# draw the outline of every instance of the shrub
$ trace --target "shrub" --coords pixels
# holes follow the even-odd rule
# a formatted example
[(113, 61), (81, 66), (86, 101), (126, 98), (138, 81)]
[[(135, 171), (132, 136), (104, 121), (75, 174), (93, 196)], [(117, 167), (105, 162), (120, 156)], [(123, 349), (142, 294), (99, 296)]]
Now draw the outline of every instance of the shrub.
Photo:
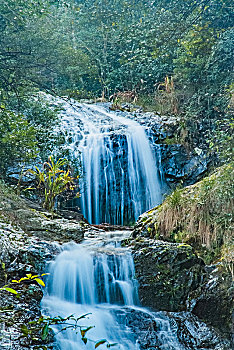
[(35, 128), (29, 124), (23, 115), (19, 115), (13, 112), (6, 109), (4, 105), (1, 105), (0, 110), (0, 170), (3, 177), (9, 167), (14, 166), (20, 163), (22, 165), (25, 163), (27, 163), (37, 156), (37, 146), (35, 134)]
[(52, 156), (49, 156), (48, 162), (44, 162), (42, 172), (37, 166), (35, 170), (30, 169), (27, 171), (36, 176), (38, 183), (38, 188), (43, 191), (44, 203), (44, 208), (50, 211), (53, 211), (55, 206), (55, 202), (58, 197), (66, 192), (71, 191), (73, 192), (73, 196), (79, 196), (79, 193), (75, 194), (75, 189), (76, 185), (75, 181), (79, 176), (76, 177), (76, 179), (71, 176), (70, 169), (64, 170), (63, 171), (64, 167), (68, 165), (68, 161), (65, 159), (61, 159), (61, 158), (57, 161), (54, 160)]

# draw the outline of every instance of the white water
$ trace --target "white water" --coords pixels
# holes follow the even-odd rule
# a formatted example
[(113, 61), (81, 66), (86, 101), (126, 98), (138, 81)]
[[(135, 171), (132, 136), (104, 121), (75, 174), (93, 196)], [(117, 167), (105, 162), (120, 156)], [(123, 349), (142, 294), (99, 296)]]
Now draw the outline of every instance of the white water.
[(83, 170), (83, 179), (81, 179), (81, 209), (86, 219), (91, 223), (98, 224), (104, 222), (115, 224), (127, 224), (135, 222), (139, 215), (145, 211), (159, 204), (162, 197), (161, 180), (160, 158), (152, 148), (143, 126), (131, 119), (110, 111), (106, 106), (81, 104), (75, 102), (71, 104), (63, 102), (62, 123), (67, 142), (75, 158), (81, 153), (81, 158)]
[[(169, 321), (165, 318), (140, 307), (139, 305), (137, 289), (137, 282), (134, 278), (135, 273), (133, 260), (131, 254), (127, 249), (121, 248), (115, 242), (115, 236), (112, 243), (105, 243), (101, 240), (91, 239), (80, 245), (72, 243), (65, 245), (63, 250), (53, 263), (51, 263), (49, 279), (47, 283), (48, 287), (48, 294), (43, 298), (42, 307), (45, 313), (53, 317), (58, 316), (66, 317), (72, 314), (76, 317), (89, 313), (88, 317), (79, 322), (83, 327), (96, 326), (87, 333), (87, 338), (90, 338), (86, 346), (82, 342), (80, 333), (70, 329), (61, 332), (61, 325), (54, 328), (59, 349), (66, 350), (94, 349), (94, 342), (104, 338), (110, 343), (119, 343), (112, 349), (131, 350), (135, 350), (140, 349), (136, 335), (132, 333), (128, 326), (127, 315), (128, 310), (134, 310), (134, 312), (142, 312), (148, 315), (154, 320), (157, 325), (157, 348), (162, 350), (165, 349), (184, 349), (179, 344), (175, 335), (170, 328)], [(106, 349), (106, 344), (99, 346), (99, 349)], [(122, 322), (117, 316), (122, 313)]]
[[(57, 316), (66, 317), (72, 314), (76, 317), (86, 314), (91, 314), (80, 322), (81, 327), (96, 326), (87, 332), (88, 342), (86, 346), (82, 341), (81, 334), (71, 329), (61, 331), (62, 326), (55, 326), (56, 339), (60, 350), (69, 350), (94, 349), (94, 342), (104, 338), (110, 343), (119, 343), (112, 349), (129, 350), (141, 350), (136, 334), (133, 334), (128, 323), (128, 312), (141, 313), (149, 316), (157, 325), (157, 349), (182, 349), (170, 327), (169, 321), (165, 317), (154, 314), (139, 306), (138, 294), (132, 255), (127, 249), (121, 248), (119, 242), (124, 233), (116, 232), (112, 234), (105, 234), (101, 237), (87, 240), (81, 245), (71, 243), (65, 246), (63, 251), (50, 266), (50, 275), (47, 283), (48, 287), (48, 294), (43, 298), (42, 307), (45, 313), (53, 317)], [(158, 165), (157, 153), (153, 151), (149, 140), (143, 127), (134, 120), (109, 111), (106, 106), (94, 105), (83, 105), (74, 102), (73, 105), (63, 102), (62, 123), (63, 131), (69, 146), (75, 157), (82, 156), (83, 176), (81, 207), (84, 215), (90, 223), (109, 222), (115, 224), (123, 224), (135, 221), (140, 214), (161, 202), (161, 178), (162, 172)], [(106, 343), (98, 348), (106, 350)]]
[[(45, 314), (53, 317), (57, 316), (66, 317), (70, 315), (78, 316), (90, 314), (78, 323), (84, 328), (94, 326), (87, 334), (88, 342), (86, 346), (82, 341), (80, 332), (72, 329), (61, 330), (64, 326), (54, 326), (58, 348), (62, 350), (94, 350), (95, 342), (105, 338), (109, 343), (102, 345), (97, 349), (106, 349), (106, 344), (117, 343), (112, 349), (127, 350), (135, 350), (148, 349), (169, 350), (199, 349), (191, 343), (185, 346), (178, 342), (177, 333), (178, 329), (176, 321), (172, 322), (163, 312), (152, 312), (139, 306), (137, 283), (135, 277), (133, 258), (128, 250), (120, 247), (119, 241), (124, 238), (125, 232), (115, 232), (107, 234), (100, 231), (97, 237), (86, 239), (82, 245), (72, 243), (65, 245), (63, 250), (50, 267), (50, 273), (47, 283), (47, 292), (42, 301), (42, 309)], [(108, 111), (105, 106), (71, 104), (63, 103), (65, 110), (62, 114), (63, 130), (74, 156), (78, 158), (80, 150), (82, 155), (84, 173), (81, 204), (84, 215), (90, 222), (99, 223), (104, 221), (116, 224), (123, 224), (135, 219), (143, 212), (161, 202), (161, 183), (163, 176), (160, 166), (160, 153), (153, 152), (143, 127), (136, 122)], [(200, 325), (190, 325), (188, 319), (188, 328), (196, 341), (197, 336), (204, 336), (203, 332), (199, 333), (196, 329)], [(145, 346), (141, 348), (142, 337)], [(185, 332), (185, 338), (190, 336)]]

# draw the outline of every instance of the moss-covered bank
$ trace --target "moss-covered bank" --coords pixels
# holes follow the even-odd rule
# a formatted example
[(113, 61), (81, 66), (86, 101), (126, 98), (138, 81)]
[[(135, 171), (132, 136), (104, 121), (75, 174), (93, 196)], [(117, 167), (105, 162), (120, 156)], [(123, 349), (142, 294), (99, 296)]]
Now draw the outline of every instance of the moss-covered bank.
[(166, 198), (163, 204), (143, 214), (139, 219), (134, 230), (133, 235), (144, 235), (174, 242), (181, 242), (191, 244), (208, 264), (218, 258), (221, 258), (228, 272), (233, 275), (233, 269), (231, 265), (231, 255), (233, 251), (232, 233), (233, 231), (233, 210), (234, 186), (233, 182), (234, 174), (234, 170), (233, 163), (220, 168), (210, 176), (205, 178), (194, 185), (181, 189), (177, 189), (170, 195)]

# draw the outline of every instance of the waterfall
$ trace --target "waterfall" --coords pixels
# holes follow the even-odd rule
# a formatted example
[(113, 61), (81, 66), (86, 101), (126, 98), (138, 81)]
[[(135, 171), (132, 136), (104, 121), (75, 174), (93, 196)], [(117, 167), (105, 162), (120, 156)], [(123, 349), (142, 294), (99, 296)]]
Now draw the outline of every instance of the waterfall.
[[(196, 346), (198, 338), (203, 340), (205, 324), (197, 320), (190, 322), (184, 314), (176, 318), (173, 313), (153, 312), (140, 306), (133, 259), (129, 249), (121, 247), (121, 241), (129, 237), (129, 233), (125, 231), (106, 232), (98, 230), (96, 234), (92, 233), (79, 245), (71, 242), (63, 246), (59, 255), (50, 265), (46, 292), (42, 301), (42, 312), (46, 316), (67, 318), (72, 315), (76, 318), (87, 315), (77, 323), (84, 329), (88, 328), (86, 345), (82, 340), (80, 330), (75, 327), (75, 321), (70, 318), (66, 324), (53, 326), (56, 342), (56, 350), (81, 350), (94, 349), (97, 342), (105, 338), (105, 343), (97, 347), (101, 350), (110, 347), (117, 350), (182, 350), (201, 349), (200, 345)], [(129, 114), (123, 115), (108, 111), (108, 105), (84, 105), (75, 102), (71, 104), (63, 102), (62, 127), (68, 145), (76, 158), (81, 154), (83, 169), (81, 205), (82, 211), (90, 223), (109, 222), (115, 224), (124, 224), (133, 221), (146, 210), (160, 203), (162, 194), (163, 172), (161, 166), (161, 158), (160, 147), (153, 148), (145, 129)], [(210, 332), (204, 342), (204, 349), (207, 341), (213, 336)], [(184, 323), (185, 331), (181, 331), (181, 319)], [(218, 345), (215, 349), (224, 349)]]
[[(85, 249), (77, 244), (74, 249), (64, 250), (59, 256), (51, 269), (53, 280), (50, 286), (50, 294), (58, 297), (62, 300), (80, 304), (91, 305), (103, 303), (108, 303), (124, 305), (133, 305), (137, 300), (137, 295), (136, 284), (134, 280), (134, 264), (130, 253), (126, 254), (103, 254), (97, 253), (92, 255)], [(69, 270), (69, 276), (67, 275)]]
[[(138, 298), (137, 283), (135, 279), (134, 263), (130, 250), (118, 247), (119, 245), (97, 241), (94, 239), (79, 245), (72, 243), (65, 245), (63, 250), (51, 264), (49, 278), (47, 282), (47, 295), (43, 297), (42, 306), (43, 312), (52, 317), (58, 316), (65, 317), (72, 315), (79, 317), (85, 314), (90, 315), (79, 322), (85, 328), (95, 326), (87, 333), (88, 342), (86, 346), (82, 341), (80, 333), (70, 329), (61, 331), (65, 326), (54, 326), (57, 344), (60, 350), (81, 350), (94, 349), (94, 342), (105, 338), (110, 344), (117, 343), (113, 349), (120, 350), (141, 350), (137, 337), (128, 326), (127, 312), (140, 312), (151, 317), (157, 326), (157, 349), (171, 349), (175, 350), (184, 348), (180, 346), (176, 337), (171, 330), (169, 321), (165, 318), (140, 307)], [(99, 349), (106, 349), (106, 344), (102, 344)]]
[[(69, 244), (51, 265), (50, 272), (50, 277), (48, 283), (48, 295), (44, 298), (42, 306), (52, 317), (58, 315), (65, 317), (73, 313), (75, 317), (90, 313), (89, 317), (82, 320), (82, 326), (86, 327), (91, 326), (96, 326), (86, 335), (96, 341), (105, 338), (111, 343), (119, 342), (117, 349), (125, 349), (133, 350), (138, 349), (135, 338), (126, 327), (121, 328), (115, 319), (113, 314), (114, 310), (124, 305), (132, 306), (138, 302), (137, 289), (137, 285), (134, 279), (134, 264), (130, 253), (122, 250), (117, 251), (115, 255), (111, 249), (106, 253), (96, 250), (91, 251), (85, 248), (81, 245)], [(71, 350), (88, 349), (92, 342), (86, 346), (82, 342), (80, 334), (76, 334), (76, 331), (68, 330), (57, 334), (57, 342), (61, 350)], [(60, 332), (60, 327), (56, 327), (54, 333)], [(107, 346), (100, 347), (101, 350)]]
[(73, 102), (73, 104), (63, 103), (62, 126), (67, 142), (75, 158), (80, 156), (83, 169), (83, 175), (81, 179), (81, 199), (79, 204), (86, 219), (91, 223), (98, 224), (104, 222), (121, 225), (134, 223), (140, 214), (156, 205), (160, 204), (162, 196), (162, 173), (159, 150), (154, 150), (143, 126), (132, 119), (131, 113), (120, 114), (108, 110), (108, 106), (95, 104), (90, 105)]

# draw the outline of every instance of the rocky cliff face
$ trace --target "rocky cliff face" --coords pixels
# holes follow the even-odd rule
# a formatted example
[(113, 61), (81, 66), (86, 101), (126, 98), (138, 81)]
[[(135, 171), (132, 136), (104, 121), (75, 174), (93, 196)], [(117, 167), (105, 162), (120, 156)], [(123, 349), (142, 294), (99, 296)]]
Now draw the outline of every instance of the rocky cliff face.
[[(205, 323), (200, 321), (197, 317), (189, 312), (179, 312), (175, 313), (171, 312), (153, 312), (141, 311), (125, 308), (125, 310), (117, 316), (120, 323), (122, 322), (129, 327), (131, 331), (139, 340), (138, 344), (142, 350), (152, 350), (165, 348), (165, 343), (162, 342), (161, 334), (165, 334), (163, 338), (167, 343), (168, 349), (183, 348), (191, 350), (196, 349), (223, 350), (230, 350), (230, 345), (229, 341), (222, 339), (212, 327), (208, 327)], [(179, 344), (175, 344), (173, 334), (177, 337)]]
[(203, 260), (197, 255), (192, 247), (186, 244), (165, 242), (143, 237), (138, 237), (130, 243), (135, 263), (136, 275), (139, 285), (139, 297), (142, 305), (150, 307), (155, 310), (175, 312), (186, 311), (191, 312), (209, 325), (213, 326), (220, 331), (224, 338), (230, 338), (231, 330), (232, 297), (233, 291), (230, 280), (226, 280), (220, 270), (218, 265), (206, 266)]
[[(133, 231), (133, 237), (136, 238), (133, 245), (137, 273), (141, 276), (146, 276), (146, 281), (140, 278), (140, 291), (143, 302), (149, 303), (160, 310), (189, 310), (203, 320), (219, 329), (224, 336), (230, 337), (232, 328), (233, 284), (232, 280), (233, 272), (232, 220), (233, 216), (233, 167), (231, 164), (218, 169), (215, 173), (192, 186), (179, 190), (174, 191), (161, 205), (141, 215)], [(173, 297), (172, 308), (170, 304), (170, 292)], [(157, 301), (156, 291), (162, 290)], [(202, 258), (208, 263), (205, 267)], [(135, 252), (135, 246), (139, 248)], [(147, 295), (153, 295), (152, 299)]]

